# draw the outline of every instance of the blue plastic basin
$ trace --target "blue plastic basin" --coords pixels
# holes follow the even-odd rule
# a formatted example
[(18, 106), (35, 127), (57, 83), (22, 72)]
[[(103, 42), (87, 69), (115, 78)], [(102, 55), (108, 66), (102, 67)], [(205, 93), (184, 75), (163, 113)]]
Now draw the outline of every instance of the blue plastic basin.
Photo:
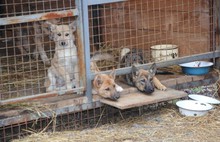
[(211, 66), (213, 66), (213, 63), (212, 62), (202, 61), (194, 61), (196, 62), (192, 62), (181, 64), (179, 65), (182, 67), (182, 71), (184, 74), (191, 75), (203, 75), (207, 74), (210, 70)]

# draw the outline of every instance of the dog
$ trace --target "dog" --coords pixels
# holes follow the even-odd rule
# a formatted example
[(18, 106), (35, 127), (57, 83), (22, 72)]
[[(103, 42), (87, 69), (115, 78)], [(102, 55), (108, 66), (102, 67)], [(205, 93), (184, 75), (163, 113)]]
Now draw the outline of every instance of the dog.
[(123, 48), (121, 52), (121, 65), (123, 65), (123, 67), (127, 67), (132, 66), (131, 73), (132, 74), (126, 74), (125, 76), (125, 80), (129, 85), (134, 86), (140, 91), (147, 94), (150, 94), (154, 92), (154, 88), (156, 87), (157, 89), (165, 91), (167, 88), (157, 79), (155, 75), (157, 70), (155, 62), (152, 66), (151, 66), (149, 70), (140, 69), (136, 67), (136, 65), (143, 64), (146, 62), (143, 57), (143, 53), (141, 50), (137, 50), (135, 49), (131, 50), (127, 48)]
[(109, 99), (113, 101), (117, 101), (120, 97), (120, 92), (124, 91), (123, 90), (123, 88), (115, 83), (115, 70), (113, 70), (109, 75), (105, 74), (97, 74), (94, 79), (93, 81), (93, 85), (92, 94), (96, 94), (106, 99)]
[(156, 73), (156, 64), (154, 63), (150, 68), (149, 70), (139, 69), (135, 66), (133, 64), (132, 69), (132, 80), (133, 84), (138, 90), (147, 94), (150, 94), (154, 92), (154, 88), (156, 87), (157, 89), (165, 91), (167, 88), (159, 81), (155, 75)]
[(54, 91), (57, 90), (68, 90), (79, 87), (79, 74), (78, 65), (77, 48), (75, 44), (74, 45), (75, 39), (75, 37), (73, 33), (76, 31), (76, 20), (68, 25), (56, 25), (49, 22), (47, 22), (53, 35), (53, 39), (55, 43), (55, 53), (53, 58), (51, 61), (51, 65), (48, 69), (48, 79), (45, 84), (46, 90), (48, 92)]
[(115, 101), (117, 101), (120, 97), (120, 92), (124, 91), (123, 90), (123, 88), (117, 84), (115, 82), (115, 70), (113, 69), (111, 73), (108, 75), (100, 73), (100, 71), (97, 65), (97, 61), (104, 60), (111, 60), (115, 58), (110, 54), (106, 53), (102, 53), (98, 52), (94, 54), (93, 57), (91, 57), (90, 67), (91, 71), (92, 72), (97, 74), (94, 79), (92, 83), (93, 87), (92, 88), (92, 94), (94, 95), (98, 95), (102, 97), (103, 98), (109, 99)]

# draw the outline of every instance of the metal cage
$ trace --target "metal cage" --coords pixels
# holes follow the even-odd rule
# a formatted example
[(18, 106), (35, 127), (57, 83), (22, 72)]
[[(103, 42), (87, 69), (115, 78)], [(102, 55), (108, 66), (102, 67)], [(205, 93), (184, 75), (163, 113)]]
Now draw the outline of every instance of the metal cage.
[[(91, 82), (96, 74), (91, 71), (90, 66), (91, 58), (98, 53), (106, 53), (112, 55), (111, 59), (98, 61), (97, 64), (101, 73), (109, 73), (113, 67), (116, 69), (116, 75), (124, 75), (131, 72), (131, 67), (121, 62), (123, 49), (138, 50), (143, 54), (144, 63), (138, 66), (145, 69), (149, 68), (152, 63), (156, 62), (158, 67), (164, 67), (191, 61), (209, 59), (219, 62), (215, 59), (220, 57), (219, 48), (219, 16), (220, 4), (218, 0), (101, 0), (53, 0), (47, 1), (15, 0), (11, 1), (7, 0), (0, 1), (0, 105), (2, 106), (6, 104), (26, 102), (33, 99), (38, 100), (61, 94), (68, 93), (72, 94), (71, 99), (83, 97), (83, 101), (75, 105), (54, 109), (55, 114), (60, 116), (60, 120), (65, 119), (65, 124), (58, 122), (54, 125), (65, 129), (76, 128), (76, 122), (71, 120), (79, 119), (88, 124), (92, 121), (97, 122), (97, 116), (94, 110), (102, 106), (99, 101), (94, 101), (92, 97), (92, 86)], [(77, 48), (76, 56), (77, 60), (78, 71), (71, 71), (73, 84), (77, 82), (80, 86), (67, 88), (65, 80), (66, 76), (59, 81), (59, 73), (54, 73), (57, 80), (54, 84), (59, 84), (55, 90), (49, 91), (48, 92), (44, 82), (49, 79), (48, 72), (53, 65), (56, 52), (59, 40), (55, 40), (55, 36), (59, 36), (51, 30), (51, 25), (69, 25), (76, 20), (76, 31), (69, 33), (76, 39), (72, 42)], [(3, 138), (2, 141), (6, 141), (22, 135), (21, 128), (27, 128), (36, 118), (41, 128), (47, 126), (51, 118), (46, 118), (42, 116), (28, 118), (1, 124), (0, 133)], [(85, 110), (88, 115), (84, 121), (81, 114)], [(57, 67), (68, 71), (68, 65)], [(70, 58), (66, 53), (63, 58)], [(76, 74), (80, 77), (76, 80)], [(14, 128), (17, 134), (14, 136)], [(88, 111), (92, 109), (92, 114)]]

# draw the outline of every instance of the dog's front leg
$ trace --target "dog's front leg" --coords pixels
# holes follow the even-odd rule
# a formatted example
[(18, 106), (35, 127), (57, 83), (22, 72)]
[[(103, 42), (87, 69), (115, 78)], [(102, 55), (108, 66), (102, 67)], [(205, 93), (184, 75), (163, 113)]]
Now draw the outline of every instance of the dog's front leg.
[[(69, 73), (64, 71), (65, 70), (60, 71), (63, 73), (61, 73), (63, 78), (64, 78), (66, 87), (67, 91), (68, 90), (72, 89), (72, 83), (71, 78)], [(65, 72), (62, 72), (63, 71)]]
[[(74, 86), (76, 89), (80, 87), (80, 83), (78, 82), (80, 82), (79, 78), (79, 74), (78, 65), (75, 65), (74, 70), (74, 78), (75, 82), (74, 80)], [(77, 90), (77, 94), (81, 94), (82, 92), (79, 90)]]
[(53, 72), (51, 66), (48, 70), (48, 77), (50, 84), (48, 88), (47, 87), (46, 92), (50, 92), (55, 90), (56, 88), (56, 81), (55, 74)]
[[(41, 59), (43, 60), (44, 64), (49, 65), (50, 65), (50, 60), (49, 60), (43, 47), (41, 36), (38, 36), (42, 33), (40, 24), (38, 22), (34, 22), (33, 27), (34, 25), (35, 35), (34, 39), (36, 46), (36, 50), (40, 55)], [(35, 54), (35, 58), (37, 59), (38, 54)]]
[(58, 73), (63, 79), (64, 80), (65, 80), (66, 89), (68, 90), (72, 89), (72, 84), (70, 76), (71, 75), (67, 72), (66, 72), (64, 67), (60, 66), (56, 63), (52, 63), (53, 65), (56, 69), (56, 70)]
[(155, 77), (153, 77), (153, 82), (157, 89), (164, 91), (168, 89)]

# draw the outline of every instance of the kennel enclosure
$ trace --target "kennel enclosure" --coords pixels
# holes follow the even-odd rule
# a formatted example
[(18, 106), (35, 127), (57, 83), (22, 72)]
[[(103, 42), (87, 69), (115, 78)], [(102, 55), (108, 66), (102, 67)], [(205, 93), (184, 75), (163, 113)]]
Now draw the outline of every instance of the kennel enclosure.
[[(61, 1), (57, 0), (45, 1), (13, 0), (13, 1), (4, 0), (0, 2), (0, 70), (0, 105), (19, 103), (26, 103), (33, 100), (43, 101), (48, 100), (55, 101), (59, 100), (62, 103), (57, 103), (53, 110), (58, 117), (67, 114), (66, 118), (70, 122), (69, 118), (79, 120), (69, 124), (70, 129), (71, 125), (75, 125), (83, 119), (82, 111), (86, 109), (88, 116), (87, 123), (89, 123), (90, 116), (97, 114), (89, 111), (90, 109), (94, 112), (98, 108), (102, 106), (99, 100), (94, 100), (91, 92), (92, 88), (91, 80), (96, 76), (90, 69), (90, 61), (91, 57), (98, 53), (107, 53), (113, 55), (114, 59), (98, 61), (97, 64), (102, 73), (109, 73), (114, 67), (118, 76), (130, 73), (131, 67), (126, 67), (120, 61), (122, 48), (141, 50), (146, 63), (139, 66), (147, 69), (155, 60), (152, 55), (151, 47), (156, 45), (160, 46), (169, 44), (178, 46), (178, 56), (172, 59), (156, 60), (157, 67), (165, 67), (191, 61), (210, 59), (214, 62), (219, 63), (217, 59), (220, 55), (219, 50), (219, 2), (216, 0), (101, 0), (67, 0)], [(50, 62), (55, 52), (55, 45), (50, 28), (45, 22), (46, 20), (58, 25), (65, 24), (67, 25), (76, 19), (77, 22), (77, 30), (74, 34), (76, 38), (75, 42), (78, 52), (80, 80), (80, 87), (69, 90), (64, 90), (68, 95), (58, 96), (63, 90), (51, 92), (47, 92), (43, 82), (48, 78), (47, 71), (51, 64)], [(31, 120), (39, 119), (40, 123), (49, 123), (49, 118), (44, 119), (42, 115), (29, 115), (20, 117), (20, 113), (16, 116), (10, 117), (5, 117), (0, 121), (1, 127), (0, 132), (5, 141), (7, 137), (6, 132), (6, 128), (13, 136), (13, 128), (17, 128), (16, 132), (21, 133), (20, 129), (29, 124)], [(78, 96), (75, 92), (80, 89), (84, 94)], [(46, 116), (51, 117), (52, 113), (48, 112)], [(12, 115), (4, 111), (4, 114)], [(8, 136), (9, 140), (12, 137)], [(56, 99), (51, 98), (56, 97)]]

